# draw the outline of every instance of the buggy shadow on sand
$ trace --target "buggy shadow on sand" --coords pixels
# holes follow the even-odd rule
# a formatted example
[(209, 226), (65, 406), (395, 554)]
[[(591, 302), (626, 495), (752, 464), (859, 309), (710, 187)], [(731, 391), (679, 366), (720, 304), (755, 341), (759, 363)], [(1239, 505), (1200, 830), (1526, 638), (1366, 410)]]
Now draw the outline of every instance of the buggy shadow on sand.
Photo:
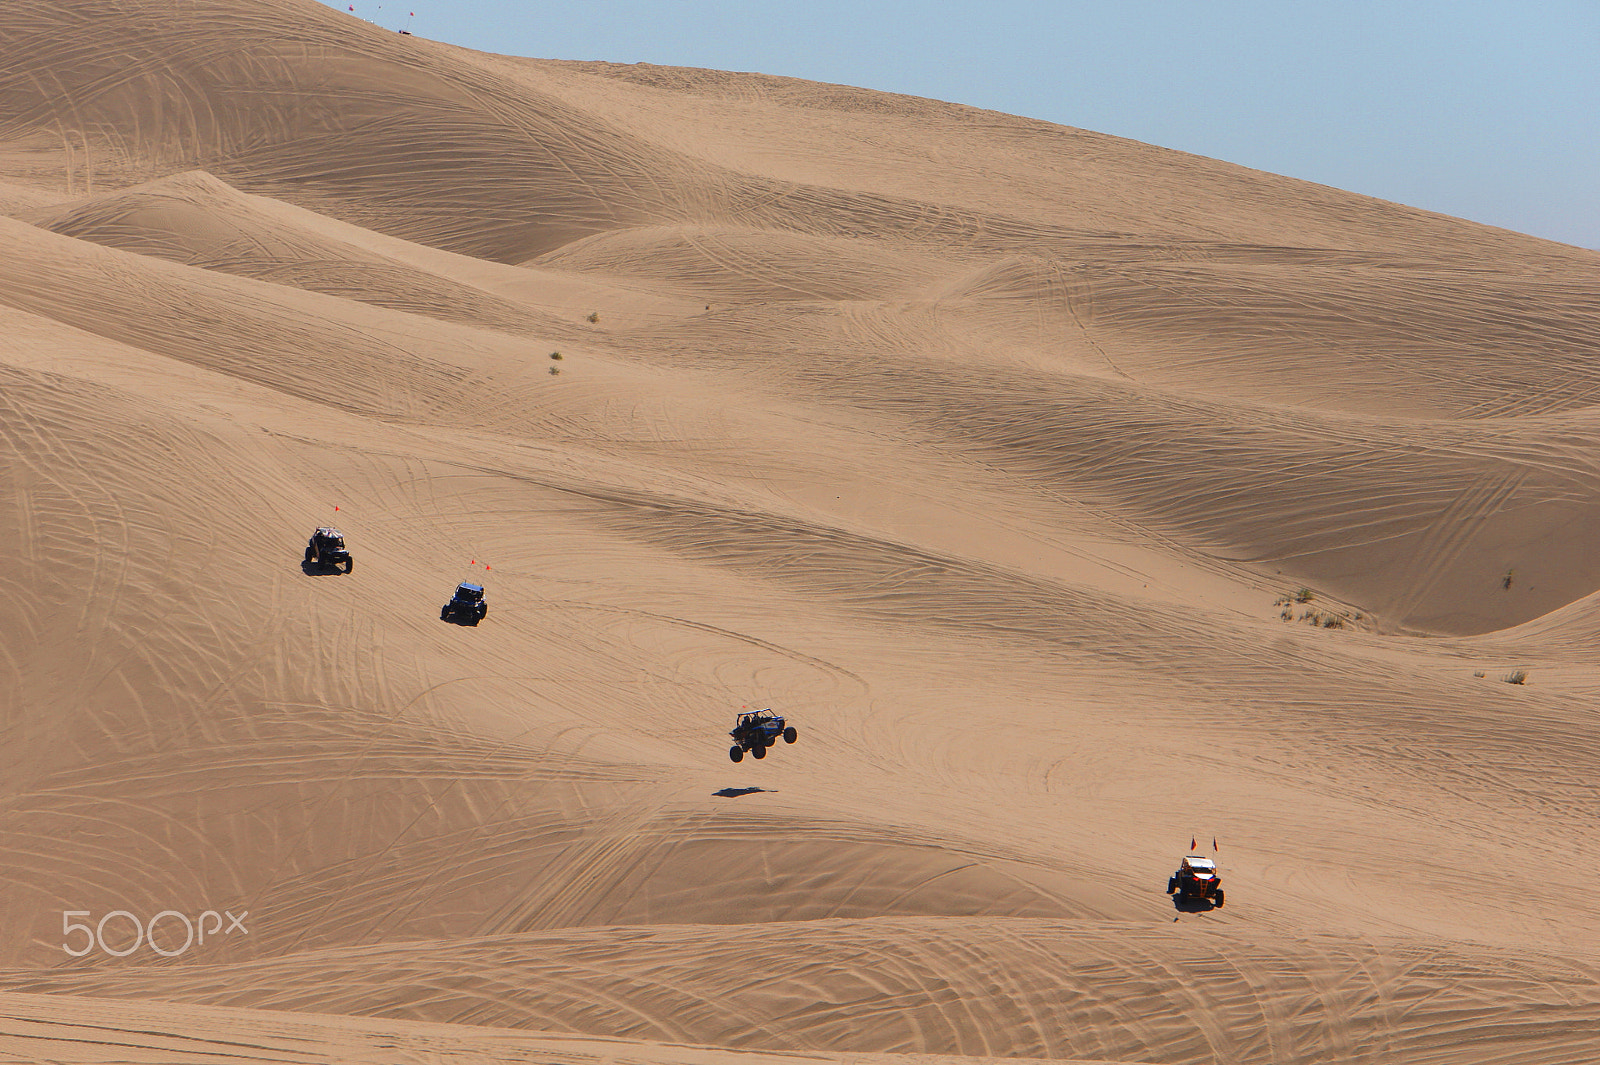
[(1205, 913), (1220, 908), (1220, 904), (1203, 897), (1190, 897), (1174, 894), (1172, 900), (1175, 911), (1181, 913)]

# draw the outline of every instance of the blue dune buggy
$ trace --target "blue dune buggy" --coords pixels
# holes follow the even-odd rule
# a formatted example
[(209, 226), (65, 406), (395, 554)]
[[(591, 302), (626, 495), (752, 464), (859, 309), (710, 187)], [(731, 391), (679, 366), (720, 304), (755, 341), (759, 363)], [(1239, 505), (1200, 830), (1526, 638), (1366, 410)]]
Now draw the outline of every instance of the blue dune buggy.
[(736, 763), (742, 761), (745, 751), (749, 750), (755, 759), (764, 759), (768, 747), (774, 746), (780, 737), (788, 744), (796, 743), (797, 733), (796, 727), (787, 725), (783, 716), (776, 714), (769, 708), (758, 711), (738, 714), (735, 728), (729, 732), (735, 743), (730, 749), (730, 759)]

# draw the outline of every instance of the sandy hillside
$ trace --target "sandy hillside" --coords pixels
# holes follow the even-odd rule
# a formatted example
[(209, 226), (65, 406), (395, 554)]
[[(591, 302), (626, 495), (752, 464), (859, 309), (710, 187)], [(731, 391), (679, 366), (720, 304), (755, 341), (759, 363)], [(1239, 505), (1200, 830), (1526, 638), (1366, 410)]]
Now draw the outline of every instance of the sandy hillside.
[[(386, 32), (308, 0), (15, 0), (0, 6), (0, 1034), (0, 1061), (525, 1061), (564, 1065), (956, 1065), (1000, 1058), (1141, 1064), (1600, 1062), (1600, 552), (1600, 255), (1091, 132), (921, 100), (755, 75), (489, 56)], [(1174, 904), (1163, 887), (1191, 840), (1222, 863), (1228, 905)], [(799, 741), (732, 764), (725, 733), (742, 707), (786, 712)], [(338, 524), (355, 555), (349, 575), (301, 565), (307, 535)], [(439, 620), (459, 580), (484, 583), (491, 613), (478, 627)]]

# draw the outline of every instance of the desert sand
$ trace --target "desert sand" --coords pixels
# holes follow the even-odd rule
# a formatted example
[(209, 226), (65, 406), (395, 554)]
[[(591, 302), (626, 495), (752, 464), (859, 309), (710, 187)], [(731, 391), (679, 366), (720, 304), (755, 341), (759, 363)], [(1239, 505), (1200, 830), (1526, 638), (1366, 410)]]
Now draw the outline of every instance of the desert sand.
[[(0, 1061), (105, 1062), (528, 1061), (556, 1065), (952, 1065), (994, 1058), (1131, 1063), (1562, 1063), (1600, 1060), (1600, 254), (1113, 137), (939, 102), (751, 74), (497, 57), (389, 32), (307, 0), (9, 0), (0, 24)], [(1222, 866), (1227, 906), (1173, 903), (1165, 882), (1192, 843)], [(766, 706), (788, 715), (799, 742), (730, 763), (733, 715)], [(348, 576), (301, 565), (307, 535), (323, 524), (343, 529), (356, 562)], [(457, 581), (482, 582), (492, 611), (477, 627), (438, 619)]]

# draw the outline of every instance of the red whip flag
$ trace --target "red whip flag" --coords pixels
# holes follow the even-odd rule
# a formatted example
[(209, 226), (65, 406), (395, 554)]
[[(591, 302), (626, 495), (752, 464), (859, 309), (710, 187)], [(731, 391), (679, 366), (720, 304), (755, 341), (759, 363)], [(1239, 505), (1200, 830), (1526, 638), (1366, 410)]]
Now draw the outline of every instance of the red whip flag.
[(1215, 853), (1219, 850), (1217, 840), (1214, 836), (1213, 843), (1213, 849)]
[(1191, 843), (1191, 851), (1197, 849), (1197, 840), (1192, 836)]

